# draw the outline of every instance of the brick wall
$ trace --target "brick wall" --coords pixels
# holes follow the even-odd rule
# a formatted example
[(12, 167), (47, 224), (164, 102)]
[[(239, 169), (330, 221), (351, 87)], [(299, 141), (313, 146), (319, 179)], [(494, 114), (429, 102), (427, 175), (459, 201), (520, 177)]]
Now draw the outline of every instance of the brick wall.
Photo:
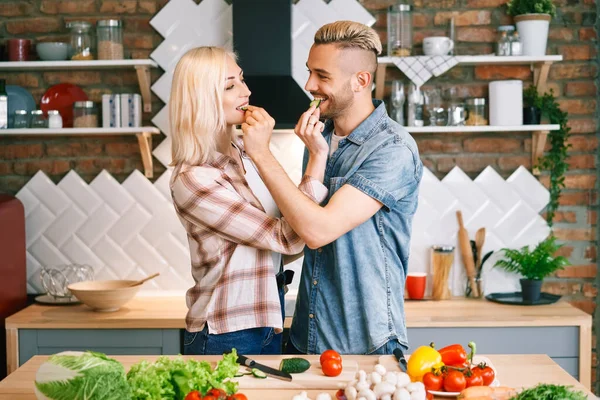
[[(105, 169), (122, 182), (134, 169), (143, 170), (136, 136), (74, 137), (44, 137), (32, 138), (0, 136), (0, 192), (15, 193), (40, 169), (57, 183), (69, 170), (74, 169), (88, 182)], [(68, 41), (70, 31), (64, 26), (68, 21), (81, 20), (95, 23), (98, 19), (119, 18), (124, 22), (125, 57), (149, 59), (149, 55), (163, 40), (149, 24), (150, 19), (168, 0), (1, 0), (0, 5), (0, 38), (23, 37), (32, 39), (34, 44), (39, 41)], [(140, 93), (135, 70), (131, 68), (114, 70), (91, 70), (0, 72), (0, 77), (6, 79), (8, 84), (20, 85), (30, 91), (38, 104), (45, 91), (54, 84), (68, 82), (81, 86), (92, 101), (100, 102), (103, 93)], [(152, 116), (162, 108), (162, 102), (153, 96), (153, 113), (144, 113), (143, 124), (150, 125)], [(156, 159), (154, 163), (155, 177), (165, 170)], [(152, 71), (153, 82), (161, 75), (155, 67)], [(159, 144), (163, 137), (155, 136), (154, 145)]]
[[(566, 244), (562, 253), (570, 258), (573, 265), (547, 282), (544, 289), (564, 296), (576, 306), (591, 314), (596, 308), (597, 286), (594, 280), (597, 274), (596, 209), (598, 204), (596, 175), (597, 159), (596, 77), (598, 66), (596, 53), (597, 33), (595, 27), (597, 6), (593, 0), (555, 0), (560, 15), (551, 22), (549, 52), (562, 54), (566, 60), (551, 67), (549, 85), (559, 97), (562, 108), (568, 112), (572, 132), (567, 187), (561, 199), (561, 207), (556, 217), (556, 235)], [(34, 138), (0, 137), (0, 192), (15, 193), (40, 169), (57, 182), (72, 168), (89, 182), (104, 168), (121, 181), (135, 169), (143, 170), (135, 137), (71, 138)], [(76, 20), (93, 21), (113, 17), (124, 20), (126, 46), (132, 58), (146, 58), (162, 39), (148, 24), (152, 16), (168, 0), (2, 0), (0, 4), (0, 37), (26, 37), (37, 40), (66, 40), (65, 22)], [(520, 165), (531, 167), (531, 135), (515, 133), (469, 135), (458, 134), (432, 135), (415, 135), (425, 164), (441, 178), (456, 164), (473, 177), (490, 165), (506, 177)], [(447, 34), (447, 22), (452, 15), (456, 16), (457, 54), (492, 54), (497, 25), (511, 23), (502, 6), (507, 0), (414, 0), (414, 37), (418, 47), (426, 36)], [(8, 83), (22, 85), (30, 90), (38, 101), (49, 86), (61, 82), (71, 82), (82, 86), (92, 100), (99, 101), (103, 93), (138, 91), (134, 70), (109, 71), (1, 73)], [(456, 67), (441, 77), (429, 82), (429, 85), (466, 87), (469, 96), (487, 96), (487, 85), (490, 80), (515, 78), (531, 82), (532, 74), (527, 66), (479, 66), (475, 67)], [(395, 0), (361, 0), (362, 4), (377, 17), (376, 27), (385, 44), (386, 38), (386, 8)], [(390, 68), (388, 80), (402, 77), (398, 70)], [(163, 104), (154, 97), (153, 112), (158, 111)], [(155, 161), (155, 176), (159, 176), (164, 167)], [(149, 125), (152, 114), (145, 114), (144, 122)], [(159, 76), (159, 71), (153, 71), (153, 80)], [(547, 176), (540, 178), (547, 185)]]

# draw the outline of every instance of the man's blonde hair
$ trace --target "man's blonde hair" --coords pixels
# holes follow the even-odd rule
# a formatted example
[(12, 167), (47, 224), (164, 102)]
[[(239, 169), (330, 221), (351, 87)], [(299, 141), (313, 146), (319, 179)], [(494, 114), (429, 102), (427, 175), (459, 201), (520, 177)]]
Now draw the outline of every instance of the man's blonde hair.
[(375, 30), (363, 24), (352, 21), (338, 21), (322, 26), (316, 33), (314, 39), (315, 44), (335, 44), (341, 48), (357, 49), (361, 49), (373, 52), (376, 57), (382, 53), (382, 46), (380, 38)]
[(236, 55), (220, 47), (198, 47), (190, 50), (183, 55), (175, 68), (169, 102), (169, 118), (172, 143), (172, 160), (171, 165), (177, 165), (183, 163), (194, 165), (205, 163), (211, 159), (216, 149), (216, 136), (226, 128), (226, 119), (222, 104), (222, 99), (227, 71), (227, 55), (235, 59)]

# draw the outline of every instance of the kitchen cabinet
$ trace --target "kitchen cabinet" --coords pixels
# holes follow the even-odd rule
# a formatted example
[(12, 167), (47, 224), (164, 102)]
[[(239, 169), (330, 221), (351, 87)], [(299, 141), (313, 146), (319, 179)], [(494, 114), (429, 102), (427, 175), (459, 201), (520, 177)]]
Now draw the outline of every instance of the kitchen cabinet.
[[(481, 299), (456, 298), (444, 301), (406, 301), (405, 308), (410, 347), (409, 353), (418, 346), (436, 342), (438, 347), (455, 342), (465, 345), (470, 341), (476, 341), (480, 354), (546, 354), (587, 387), (591, 386), (592, 317), (584, 312), (563, 301), (550, 305), (538, 306), (513, 306), (494, 303)], [(179, 354), (182, 350), (182, 334), (187, 310), (184, 297), (148, 296), (138, 296), (115, 313), (95, 313), (84, 305), (52, 306), (35, 304), (7, 318), (6, 323), (8, 342), (7, 346), (9, 373), (37, 354), (49, 354), (68, 349), (90, 349), (112, 354)], [(290, 319), (286, 319), (285, 327), (289, 327)]]
[[(548, 383), (571, 386), (576, 390), (583, 391), (588, 399), (597, 399), (589, 390), (564, 371), (546, 355), (515, 355), (511, 356), (494, 354), (486, 356), (495, 367), (500, 384), (518, 389), (535, 386), (540, 383)], [(39, 367), (48, 357), (42, 356), (36, 356), (30, 360), (22, 367), (2, 381), (0, 381), (0, 400), (35, 400), (34, 387), (35, 374)], [(290, 399), (301, 391), (306, 391), (313, 400), (319, 393), (326, 392), (333, 396), (335, 391), (328, 387), (326, 380), (303, 381), (293, 380), (289, 388), (282, 388), (283, 384), (278, 384), (276, 388), (261, 389), (243, 388), (239, 390), (251, 400), (281, 400)], [(371, 372), (379, 360), (379, 356), (345, 356), (344, 360), (348, 362), (356, 362), (359, 369)], [(157, 357), (149, 356), (114, 356), (116, 360), (122, 363), (127, 371), (133, 364), (143, 360), (154, 361)], [(219, 356), (205, 356), (201, 358), (215, 364), (221, 357)], [(318, 363), (318, 356), (308, 356), (307, 359), (312, 363)], [(271, 358), (267, 356), (255, 356), (258, 362)], [(271, 377), (267, 381), (274, 381)]]
[[(468, 133), (497, 132), (532, 132), (532, 159), (533, 173), (539, 175), (540, 171), (535, 166), (543, 153), (549, 131), (560, 130), (560, 125), (524, 125), (512, 127), (508, 126), (468, 126), (446, 127), (405, 127), (411, 133), (449, 133), (453, 132)], [(484, 55), (476, 55), (474, 56), (456, 56), (457, 64), (454, 68), (461, 66), (488, 65), (529, 65), (533, 72), (533, 82), (540, 94), (545, 93), (547, 80), (550, 67), (554, 62), (562, 61), (562, 55), (529, 56), (506, 56)], [(394, 61), (400, 57), (378, 57), (378, 66), (375, 77), (375, 98), (380, 99), (384, 98), (386, 72), (389, 67), (396, 67)]]
[[(128, 60), (51, 61), (5, 62), (0, 62), (0, 71), (49, 70), (57, 70), (61, 71), (72, 70), (98, 69), (106, 70), (135, 68), (142, 98), (143, 111), (147, 113), (152, 111), (150, 86), (151, 82), (150, 69), (158, 66), (153, 60), (139, 59)], [(140, 127), (138, 128), (73, 128), (51, 129), (8, 129), (0, 131), (0, 135), (34, 136), (57, 135), (72, 135), (83, 136), (106, 135), (136, 135), (137, 137), (143, 164), (145, 176), (149, 178), (153, 178), (152, 135), (161, 134), (156, 127)]]

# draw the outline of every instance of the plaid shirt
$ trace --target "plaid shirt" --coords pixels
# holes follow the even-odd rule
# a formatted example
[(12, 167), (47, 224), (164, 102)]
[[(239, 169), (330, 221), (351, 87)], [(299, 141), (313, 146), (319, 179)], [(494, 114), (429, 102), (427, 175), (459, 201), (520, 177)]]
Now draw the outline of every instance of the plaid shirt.
[[(229, 157), (219, 153), (213, 161), (198, 166), (178, 165), (172, 174), (170, 186), (176, 212), (187, 233), (191, 257), (192, 273), (196, 284), (186, 292), (188, 310), (186, 318), (187, 331), (194, 332), (202, 330), (206, 321), (211, 333), (218, 334), (259, 327), (274, 327), (277, 332), (281, 332), (283, 325), (281, 309), (271, 251), (287, 254), (296, 254), (302, 251), (305, 244), (283, 218), (276, 219), (268, 216), (249, 186), (236, 161)], [(299, 186), (300, 190), (314, 201), (320, 204), (328, 194), (324, 184), (305, 174)]]

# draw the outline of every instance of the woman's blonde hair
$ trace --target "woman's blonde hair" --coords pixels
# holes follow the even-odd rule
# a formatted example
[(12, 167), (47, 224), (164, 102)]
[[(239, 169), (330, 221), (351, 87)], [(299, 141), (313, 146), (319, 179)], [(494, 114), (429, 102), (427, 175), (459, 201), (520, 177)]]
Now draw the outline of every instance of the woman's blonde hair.
[(172, 143), (172, 160), (171, 165), (177, 165), (183, 163), (194, 165), (205, 163), (211, 159), (216, 149), (216, 135), (226, 129), (226, 121), (222, 103), (222, 98), (227, 71), (227, 56), (237, 59), (234, 54), (222, 48), (209, 46), (191, 49), (182, 56), (175, 69), (169, 102), (169, 110), (170, 128)]

